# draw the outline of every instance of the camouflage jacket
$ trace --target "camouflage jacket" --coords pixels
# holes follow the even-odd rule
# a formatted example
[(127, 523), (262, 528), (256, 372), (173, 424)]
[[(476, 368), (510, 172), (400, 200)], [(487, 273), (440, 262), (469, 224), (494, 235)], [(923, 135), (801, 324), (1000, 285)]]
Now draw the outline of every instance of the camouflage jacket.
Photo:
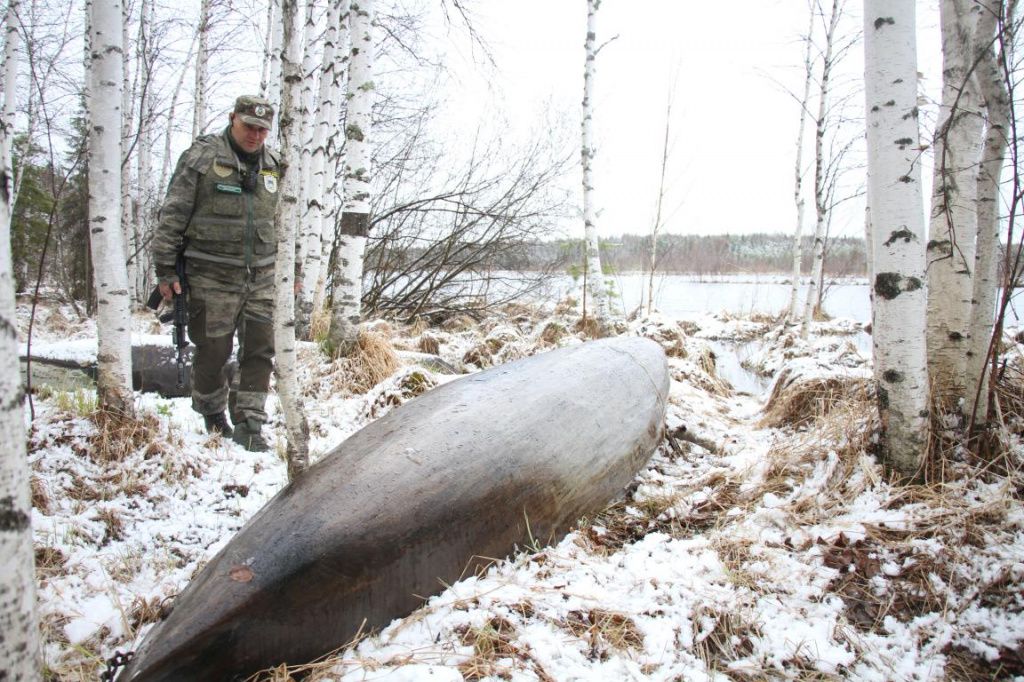
[[(264, 146), (255, 169), (242, 163), (231, 147), (225, 132), (201, 136), (180, 157), (161, 210), (151, 249), (157, 277), (164, 281), (172, 280), (178, 252), (183, 252), (188, 262), (202, 261), (204, 265), (229, 267), (219, 269), (241, 273), (273, 266), (276, 253), (275, 215), (282, 168), (279, 155)], [(256, 173), (255, 182), (247, 175)], [(248, 178), (250, 190), (244, 183)]]

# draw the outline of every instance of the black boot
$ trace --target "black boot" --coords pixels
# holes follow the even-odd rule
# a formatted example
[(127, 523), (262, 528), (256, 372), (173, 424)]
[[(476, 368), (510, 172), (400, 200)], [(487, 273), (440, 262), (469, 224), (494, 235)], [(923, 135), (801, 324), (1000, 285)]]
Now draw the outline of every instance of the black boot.
[(223, 411), (209, 415), (204, 415), (205, 426), (208, 433), (214, 434), (218, 433), (226, 438), (231, 437), (234, 432)]
[(256, 452), (264, 452), (269, 450), (269, 445), (262, 434), (262, 426), (260, 422), (250, 418), (238, 422), (235, 428), (231, 439), (249, 451)]

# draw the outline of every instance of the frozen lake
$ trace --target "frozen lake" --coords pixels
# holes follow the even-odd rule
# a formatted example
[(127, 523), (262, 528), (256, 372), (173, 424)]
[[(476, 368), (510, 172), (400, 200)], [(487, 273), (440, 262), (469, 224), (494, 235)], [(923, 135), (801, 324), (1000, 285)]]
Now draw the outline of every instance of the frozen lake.
[[(726, 312), (738, 315), (757, 313), (777, 314), (788, 306), (791, 287), (782, 276), (728, 275), (700, 279), (686, 275), (656, 275), (654, 285), (655, 308), (670, 317), (689, 318), (709, 313)], [(863, 279), (848, 279), (828, 284), (823, 307), (831, 317), (847, 317), (866, 324), (870, 321), (870, 303), (867, 282)], [(636, 309), (647, 296), (648, 275), (636, 273), (610, 276), (615, 296), (612, 302), (624, 315)], [(579, 288), (580, 284), (567, 277), (560, 278), (558, 286), (563, 288), (562, 294)], [(803, 306), (806, 289), (806, 285), (801, 287), (799, 302)]]

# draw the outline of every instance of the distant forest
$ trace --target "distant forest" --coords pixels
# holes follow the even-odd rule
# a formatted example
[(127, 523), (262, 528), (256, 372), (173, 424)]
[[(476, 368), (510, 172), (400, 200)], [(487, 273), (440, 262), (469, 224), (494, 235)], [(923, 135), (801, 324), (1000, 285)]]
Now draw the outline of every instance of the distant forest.
[[(756, 233), (703, 236), (668, 234), (658, 236), (656, 271), (675, 274), (710, 275), (738, 273), (791, 273), (793, 236), (781, 234)], [(559, 240), (534, 243), (523, 252), (514, 256), (507, 255), (500, 267), (521, 270), (560, 268), (571, 272), (582, 267), (582, 240)], [(627, 234), (601, 241), (601, 264), (609, 272), (645, 271), (649, 269), (650, 236)], [(866, 275), (864, 239), (844, 237), (831, 239), (826, 243), (825, 272), (832, 277)], [(811, 236), (803, 239), (803, 257), (802, 272), (807, 273), (811, 265)]]

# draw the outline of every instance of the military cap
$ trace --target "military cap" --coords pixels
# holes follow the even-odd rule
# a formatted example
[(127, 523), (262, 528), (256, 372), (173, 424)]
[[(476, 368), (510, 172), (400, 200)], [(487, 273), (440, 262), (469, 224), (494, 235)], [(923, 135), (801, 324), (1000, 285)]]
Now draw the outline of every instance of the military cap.
[(234, 113), (240, 116), (241, 120), (245, 123), (270, 129), (272, 125), (274, 112), (273, 107), (268, 100), (260, 96), (248, 95), (242, 95), (235, 100)]

